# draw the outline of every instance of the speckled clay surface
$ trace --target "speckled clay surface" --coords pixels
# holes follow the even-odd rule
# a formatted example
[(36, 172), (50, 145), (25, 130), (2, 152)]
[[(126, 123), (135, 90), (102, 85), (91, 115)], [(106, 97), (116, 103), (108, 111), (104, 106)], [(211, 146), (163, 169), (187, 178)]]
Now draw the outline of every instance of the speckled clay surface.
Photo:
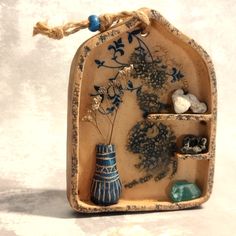
[[(119, 202), (115, 205), (103, 207), (92, 204), (89, 200), (89, 196), (90, 182), (92, 171), (94, 165), (93, 148), (98, 140), (94, 135), (93, 130), (81, 123), (80, 117), (85, 109), (85, 104), (88, 104), (86, 93), (91, 95), (91, 90), (89, 90), (90, 83), (101, 83), (106, 72), (103, 72), (97, 80), (98, 74), (94, 76), (90, 69), (94, 62), (98, 68), (102, 67), (109, 68), (105, 61), (98, 60), (97, 57), (102, 57), (105, 50), (102, 47), (111, 41), (117, 40), (123, 46), (121, 36), (126, 32), (136, 32), (138, 21), (134, 19), (129, 20), (120, 26), (114, 28), (96, 36), (88, 41), (78, 49), (72, 64), (69, 89), (68, 114), (68, 143), (67, 166), (67, 195), (72, 208), (80, 212), (85, 212), (89, 213), (96, 212), (131, 211), (175, 210), (196, 207), (207, 201), (210, 196), (212, 190), (214, 170), (215, 148), (216, 105), (216, 80), (213, 65), (209, 56), (194, 40), (187, 37), (169, 23), (161, 14), (154, 10), (145, 9), (146, 13), (153, 22), (149, 29), (150, 33), (147, 37), (153, 37), (152, 42), (153, 49), (155, 45), (153, 31), (160, 31), (160, 38), (163, 31), (167, 41), (170, 37), (179, 47), (189, 51), (191, 63), (196, 63), (195, 68), (200, 75), (196, 80), (185, 79), (184, 84), (190, 91), (193, 86), (199, 86), (198, 92), (202, 90), (202, 95), (207, 100), (209, 108), (207, 114), (200, 116), (203, 122), (207, 121), (205, 129), (209, 140), (209, 150), (204, 161), (197, 157), (198, 162), (196, 167), (185, 164), (185, 168), (190, 170), (199, 172), (193, 180), (199, 183), (202, 187), (203, 195), (199, 198), (194, 200), (177, 203), (172, 203), (162, 194), (157, 191), (152, 193), (144, 195), (143, 191), (148, 192), (152, 190), (155, 185), (144, 190), (123, 191)], [(128, 161), (124, 159), (128, 154), (122, 148), (124, 136), (114, 136), (119, 148), (120, 157), (117, 157), (119, 171), (124, 186), (134, 186), (127, 184), (129, 172), (125, 171), (126, 175), (122, 175), (122, 164)], [(181, 124), (175, 119), (179, 116), (174, 115), (172, 117), (172, 125), (176, 124), (178, 129), (182, 130), (182, 126), (188, 127), (185, 132), (194, 132), (201, 133), (201, 123), (195, 123), (191, 124), (186, 122)], [(122, 117), (119, 126), (122, 130), (127, 130), (126, 126), (128, 121), (132, 120), (131, 116), (122, 123)], [(173, 77), (173, 81), (184, 77), (179, 70), (179, 78)], [(152, 84), (156, 89), (160, 89), (161, 83), (157, 84)], [(180, 174), (181, 178), (190, 178), (189, 175)], [(199, 115), (195, 116), (190, 114), (188, 117), (194, 116), (197, 122)], [(173, 50), (173, 56), (177, 56), (174, 48)], [(157, 189), (168, 188), (164, 187), (156, 186)], [(139, 182), (144, 182), (139, 179), (145, 177), (137, 177)], [(152, 178), (152, 175), (147, 175), (148, 179)], [(138, 38), (139, 45), (143, 42)], [(188, 154), (183, 160), (190, 157)], [(190, 63), (190, 58), (185, 67)], [(126, 163), (123, 168), (128, 168)], [(154, 179), (160, 179), (157, 175)], [(186, 115), (181, 118), (182, 122)], [(129, 43), (133, 42), (128, 38)], [(205, 86), (201, 86), (204, 81)], [(132, 113), (137, 113), (134, 109)], [(84, 133), (91, 134), (86, 136)], [(177, 69), (174, 68), (175, 74)], [(164, 119), (168, 116), (164, 115)], [(167, 86), (166, 91), (169, 91)]]
[[(236, 135), (235, 122), (236, 113), (235, 106), (236, 82), (235, 78), (236, 70), (235, 66), (236, 34), (236, 8), (234, 0), (224, 1), (220, 0), (210, 1), (187, 1), (181, 0), (177, 1), (135, 0), (115, 2), (111, 1), (74, 0), (62, 1), (54, 0), (45, 2), (41, 0), (35, 1), (30, 0), (18, 1), (2, 0), (0, 4), (0, 50), (1, 64), (0, 68), (1, 76), (0, 85), (1, 89), (0, 98), (1, 109), (0, 170), (0, 236), (50, 236), (55, 235), (62, 236), (70, 234), (70, 236), (146, 235), (195, 236), (216, 235), (232, 236), (236, 233), (235, 181), (236, 177), (235, 140)], [(48, 19), (50, 24), (59, 25), (70, 20), (78, 21), (86, 18), (92, 13), (99, 14), (137, 9), (144, 6), (156, 9), (180, 30), (195, 39), (210, 54), (215, 66), (218, 85), (218, 114), (216, 156), (214, 186), (211, 198), (200, 208), (193, 210), (136, 214), (122, 214), (92, 215), (75, 214), (71, 209), (66, 198), (65, 164), (66, 144), (67, 88), (69, 70), (72, 58), (79, 45), (94, 34), (86, 30), (60, 41), (55, 41), (42, 37), (32, 38), (32, 28), (35, 23), (40, 20)], [(187, 115), (183, 118), (189, 119)]]

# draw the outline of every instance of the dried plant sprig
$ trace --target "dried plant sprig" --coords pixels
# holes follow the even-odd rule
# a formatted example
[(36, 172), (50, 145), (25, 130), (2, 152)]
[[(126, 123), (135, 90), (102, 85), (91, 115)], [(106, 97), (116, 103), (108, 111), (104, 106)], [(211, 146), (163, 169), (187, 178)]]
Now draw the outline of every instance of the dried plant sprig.
[(85, 116), (82, 117), (82, 121), (88, 122), (92, 122), (90, 123), (94, 122), (94, 120), (93, 113), (91, 109), (88, 109)]
[(89, 122), (96, 128), (98, 132), (102, 137), (104, 140), (104, 141), (106, 140), (98, 125), (97, 120), (97, 115), (96, 113), (99, 108), (101, 104), (102, 98), (102, 97), (98, 95), (92, 98), (91, 108), (88, 108), (85, 116), (83, 116), (81, 120), (85, 122)]
[[(121, 70), (118, 73), (114, 80), (110, 81), (104, 86), (95, 86), (96, 92), (95, 94), (92, 94), (92, 100), (90, 105), (87, 111), (86, 110), (86, 115), (82, 117), (82, 121), (89, 122), (97, 129), (98, 133), (102, 136), (105, 141), (108, 140), (108, 143), (111, 143), (114, 127), (119, 106), (120, 102), (122, 102), (121, 97), (125, 90), (131, 90), (128, 86), (130, 82), (129, 79), (131, 76), (133, 68), (133, 64), (129, 66), (125, 67)], [(109, 122), (108, 136), (107, 139), (104, 137), (103, 133), (99, 127), (97, 119), (97, 114), (105, 115)], [(102, 101), (107, 102), (111, 102), (115, 108), (112, 110), (107, 109), (102, 106)], [(115, 93), (112, 97), (111, 90)], [(117, 96), (116, 100), (113, 99)]]
[(125, 78), (125, 80), (130, 77), (131, 77), (132, 72), (133, 68), (133, 64), (132, 63), (129, 67), (125, 67), (121, 70), (119, 71), (118, 78), (120, 80), (124, 80)]
[(97, 111), (98, 110), (100, 106), (102, 101), (102, 97), (100, 95), (96, 95), (98, 96), (93, 97), (91, 108), (93, 111)]

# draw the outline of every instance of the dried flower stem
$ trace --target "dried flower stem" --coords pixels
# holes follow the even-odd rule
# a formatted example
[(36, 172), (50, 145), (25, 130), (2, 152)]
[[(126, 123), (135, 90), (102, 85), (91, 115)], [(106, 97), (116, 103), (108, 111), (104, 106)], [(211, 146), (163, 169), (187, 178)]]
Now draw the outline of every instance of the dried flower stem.
[[(112, 123), (112, 121), (109, 116), (106, 116), (108, 120), (110, 123), (111, 125)], [(105, 109), (101, 106), (100, 105), (101, 110), (105, 113)]]
[(95, 110), (94, 112), (94, 116), (95, 120), (94, 118), (95, 122), (96, 123), (93, 123), (97, 130), (104, 140), (105, 142), (106, 140), (106, 139), (102, 133), (98, 125), (97, 120), (97, 116)]
[(113, 134), (114, 127), (117, 115), (117, 110), (118, 112), (117, 108), (114, 115), (114, 118), (112, 124), (111, 132), (109, 140), (109, 144), (111, 144), (111, 142)]

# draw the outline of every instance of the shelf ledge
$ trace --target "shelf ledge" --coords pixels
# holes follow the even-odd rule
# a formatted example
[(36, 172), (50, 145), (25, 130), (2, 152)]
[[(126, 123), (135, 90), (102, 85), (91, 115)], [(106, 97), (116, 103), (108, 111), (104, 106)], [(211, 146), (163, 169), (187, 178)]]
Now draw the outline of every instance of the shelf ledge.
[(149, 114), (147, 118), (152, 121), (163, 120), (193, 120), (204, 121), (208, 121), (212, 119), (212, 115), (210, 114)]
[(211, 156), (209, 152), (207, 153), (193, 154), (189, 154), (175, 153), (175, 157), (181, 159), (186, 160), (184, 159), (188, 159), (203, 160), (207, 160), (211, 159)]

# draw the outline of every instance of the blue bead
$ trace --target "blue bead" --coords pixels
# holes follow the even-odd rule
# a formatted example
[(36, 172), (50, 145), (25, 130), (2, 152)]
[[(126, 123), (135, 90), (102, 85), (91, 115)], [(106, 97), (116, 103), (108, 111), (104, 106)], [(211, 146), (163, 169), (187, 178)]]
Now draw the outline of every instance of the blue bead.
[(100, 21), (98, 17), (99, 16), (94, 15), (90, 15), (88, 18), (89, 22), (89, 30), (93, 32), (97, 31), (98, 29), (99, 31), (100, 25)]

